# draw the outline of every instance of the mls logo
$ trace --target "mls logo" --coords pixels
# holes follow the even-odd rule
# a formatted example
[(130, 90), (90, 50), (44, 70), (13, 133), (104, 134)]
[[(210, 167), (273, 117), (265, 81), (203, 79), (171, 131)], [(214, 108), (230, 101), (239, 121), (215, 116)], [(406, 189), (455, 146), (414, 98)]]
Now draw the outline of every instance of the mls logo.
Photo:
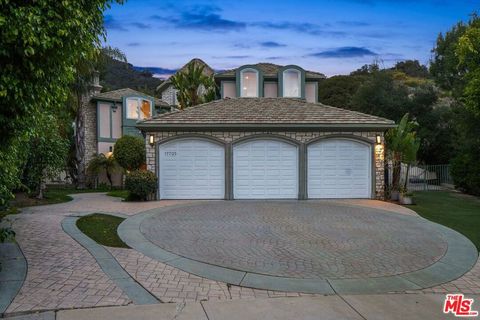
[(478, 316), (478, 311), (472, 310), (472, 306), (474, 301), (474, 299), (465, 298), (463, 294), (447, 294), (445, 300), (444, 304), (443, 313), (446, 314), (451, 313), (458, 317), (473, 317)]

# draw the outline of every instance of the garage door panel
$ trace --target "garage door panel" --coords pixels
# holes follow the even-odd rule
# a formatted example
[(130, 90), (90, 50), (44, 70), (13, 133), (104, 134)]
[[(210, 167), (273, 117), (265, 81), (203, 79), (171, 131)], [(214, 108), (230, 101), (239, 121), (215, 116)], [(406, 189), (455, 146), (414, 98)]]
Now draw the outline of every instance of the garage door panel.
[(371, 151), (368, 145), (355, 141), (343, 139), (329, 139), (308, 146), (307, 154), (308, 167), (307, 178), (308, 180), (307, 185), (309, 198), (369, 198), (371, 191)]
[(185, 139), (168, 143), (159, 147), (159, 173), (160, 199), (223, 199), (225, 187), (225, 165), (224, 148), (217, 144), (205, 140), (197, 139)]
[(234, 179), (234, 198), (239, 199), (284, 198), (297, 198), (298, 194), (298, 149), (294, 146), (284, 142), (273, 140), (256, 140), (235, 146), (233, 151)]

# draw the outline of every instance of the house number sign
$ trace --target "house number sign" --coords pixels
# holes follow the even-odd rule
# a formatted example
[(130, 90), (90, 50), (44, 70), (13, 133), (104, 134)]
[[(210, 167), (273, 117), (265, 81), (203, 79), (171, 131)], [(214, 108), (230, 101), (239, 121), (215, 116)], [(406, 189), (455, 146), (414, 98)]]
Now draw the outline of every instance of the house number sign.
[(164, 153), (165, 157), (175, 157), (177, 153), (173, 151), (172, 153), (172, 151), (168, 152), (170, 151), (165, 151)]

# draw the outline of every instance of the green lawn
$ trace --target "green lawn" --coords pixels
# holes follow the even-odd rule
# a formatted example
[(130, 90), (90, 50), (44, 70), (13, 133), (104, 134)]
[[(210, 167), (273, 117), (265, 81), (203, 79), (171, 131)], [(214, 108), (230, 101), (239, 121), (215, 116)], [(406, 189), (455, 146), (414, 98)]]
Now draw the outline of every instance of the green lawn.
[(112, 247), (129, 248), (119, 237), (117, 233), (117, 229), (119, 225), (125, 219), (118, 217), (104, 214), (94, 213), (94, 214), (82, 217), (78, 219), (76, 224), (79, 229), (88, 236), (99, 244)]
[(415, 197), (416, 205), (407, 207), (415, 211), (424, 218), (451, 228), (461, 233), (470, 239), (480, 251), (480, 199), (472, 196), (468, 196), (463, 194), (450, 192), (433, 191), (429, 192), (416, 192)]
[(129, 194), (130, 193), (126, 190), (113, 190), (107, 193), (108, 196), (116, 197), (119, 197), (125, 200), (128, 198)]

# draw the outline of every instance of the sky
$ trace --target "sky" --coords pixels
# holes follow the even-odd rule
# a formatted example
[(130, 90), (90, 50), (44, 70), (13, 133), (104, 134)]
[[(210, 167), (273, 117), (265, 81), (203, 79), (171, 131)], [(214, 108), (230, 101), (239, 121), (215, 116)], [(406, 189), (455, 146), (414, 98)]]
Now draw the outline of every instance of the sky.
[(480, 0), (338, 0), (334, 1), (306, 0), (219, 1), (187, 0), (168, 1), (156, 0), (129, 0), (122, 5), (115, 4), (103, 14), (107, 35), (106, 44), (120, 49), (126, 54), (128, 61), (135, 66), (163, 68), (163, 76), (170, 74), (193, 58), (200, 58), (217, 71), (260, 62), (269, 62), (281, 65), (296, 64), (307, 70), (322, 72), (327, 75), (347, 74), (363, 65), (378, 61), (385, 67), (389, 67), (399, 61), (415, 58), (425, 65), (429, 60), (438, 34), (448, 30), (460, 20), (466, 21), (471, 13), (480, 11)]

